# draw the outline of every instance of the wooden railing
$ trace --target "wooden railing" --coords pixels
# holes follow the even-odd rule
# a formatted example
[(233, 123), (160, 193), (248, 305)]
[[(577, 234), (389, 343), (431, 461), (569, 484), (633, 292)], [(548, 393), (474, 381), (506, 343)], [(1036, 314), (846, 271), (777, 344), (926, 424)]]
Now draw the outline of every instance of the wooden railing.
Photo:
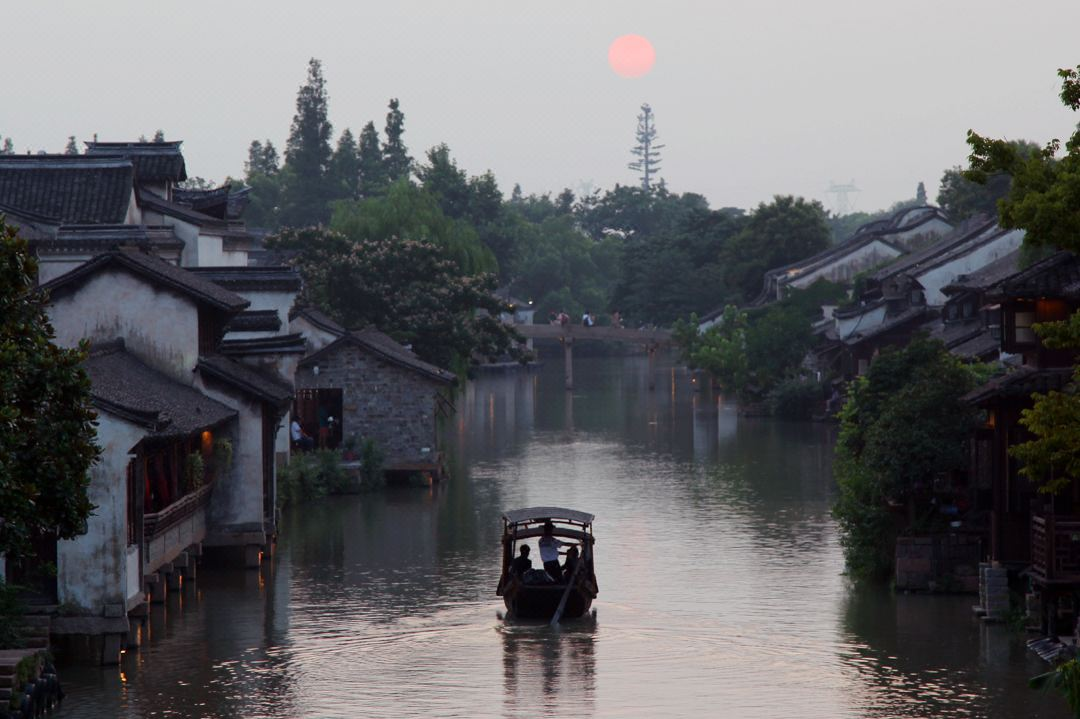
[(1032, 516), (1031, 539), (1032, 575), (1045, 582), (1080, 582), (1080, 517), (1060, 515), (1037, 515)]
[(211, 483), (206, 485), (188, 494), (156, 513), (148, 513), (144, 515), (144, 540), (148, 541), (156, 535), (165, 531), (193, 515), (200, 508), (207, 504), (212, 487)]

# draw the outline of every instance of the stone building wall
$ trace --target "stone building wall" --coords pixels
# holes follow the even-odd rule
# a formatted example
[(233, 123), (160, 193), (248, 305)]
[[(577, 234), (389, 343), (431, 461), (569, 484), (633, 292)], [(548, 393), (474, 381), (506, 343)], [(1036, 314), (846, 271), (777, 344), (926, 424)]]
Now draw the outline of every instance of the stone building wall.
[(384, 456), (385, 466), (391, 470), (396, 465), (433, 462), (437, 454), (437, 441), (435, 411), (435, 397), (442, 385), (416, 372), (386, 361), (355, 345), (346, 343), (333, 353), (319, 359), (317, 376), (312, 366), (301, 367), (296, 374), (296, 389), (343, 389), (342, 436), (347, 439), (353, 435), (374, 439)]
[(978, 536), (962, 534), (942, 534), (922, 537), (901, 537), (897, 539), (896, 552), (896, 589), (904, 590), (975, 593), (979, 591), (979, 564), (982, 552), (982, 542)]

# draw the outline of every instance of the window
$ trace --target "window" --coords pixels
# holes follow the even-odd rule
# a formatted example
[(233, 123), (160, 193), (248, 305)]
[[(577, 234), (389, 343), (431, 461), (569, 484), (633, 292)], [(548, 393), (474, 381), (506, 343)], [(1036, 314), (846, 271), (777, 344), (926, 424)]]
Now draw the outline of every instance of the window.
[(1018, 311), (1014, 313), (1014, 333), (1013, 338), (1015, 343), (1020, 344), (1034, 344), (1036, 340), (1036, 336), (1032, 326), (1035, 319), (1035, 313), (1030, 311)]

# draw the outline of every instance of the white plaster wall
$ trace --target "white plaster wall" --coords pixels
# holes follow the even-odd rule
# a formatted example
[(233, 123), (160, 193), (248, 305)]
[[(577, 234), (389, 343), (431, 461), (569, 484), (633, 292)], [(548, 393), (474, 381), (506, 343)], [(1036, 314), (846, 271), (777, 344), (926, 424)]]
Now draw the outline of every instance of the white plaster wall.
[(243, 267), (248, 265), (248, 250), (224, 250), (223, 248), (221, 266)]
[[(140, 441), (145, 433), (144, 429), (101, 411), (98, 420), (98, 442), (103, 450), (100, 461), (90, 470), (89, 500), (97, 507), (87, 521), (87, 533), (75, 539), (57, 542), (57, 583), (60, 602), (73, 602), (100, 615), (104, 604), (122, 604), (129, 598), (127, 531), (127, 493), (126, 472), (129, 459), (128, 450)], [(136, 574), (136, 591), (139, 578)]]
[(55, 343), (67, 347), (75, 346), (81, 340), (106, 341), (123, 336), (127, 348), (145, 362), (182, 383), (191, 384), (198, 353), (198, 313), (196, 304), (181, 294), (154, 287), (144, 280), (123, 270), (109, 270), (94, 275), (73, 293), (61, 295), (50, 303), (48, 312), (56, 334)]
[(195, 266), (203, 267), (208, 266), (225, 266), (229, 264), (225, 262), (223, 247), (223, 242), (221, 236), (199, 233), (197, 236), (197, 263)]
[(88, 253), (73, 254), (67, 253), (52, 255), (38, 255), (38, 283), (43, 284), (72, 270), (88, 261), (92, 256)]
[(878, 241), (874, 241), (836, 259), (832, 262), (804, 275), (798, 277), (787, 284), (798, 289), (805, 289), (821, 278), (836, 282), (848, 281), (859, 272), (892, 260), (899, 256), (901, 252), (885, 243)]
[(142, 212), (137, 200), (136, 194), (133, 188), (130, 196), (125, 218), (123, 224), (133, 225), (142, 224)]
[(836, 329), (840, 339), (845, 339), (857, 331), (866, 331), (882, 324), (886, 314), (886, 306), (882, 304), (858, 315), (844, 318), (836, 318)]
[(289, 333), (296, 333), (298, 332), (303, 334), (306, 340), (309, 354), (316, 352), (335, 341), (339, 338), (339, 336), (316, 327), (302, 316), (299, 316), (289, 321)]
[(268, 337), (287, 334), (291, 331), (289, 316), (289, 312), (295, 301), (297, 293), (293, 291), (242, 290), (235, 292), (249, 301), (250, 305), (246, 311), (267, 310), (275, 310), (281, 322), (281, 328), (276, 332), (265, 331), (256, 332), (230, 333), (229, 338), (245, 338)]
[(930, 221), (913, 228), (887, 234), (885, 238), (908, 249), (912, 249), (912, 241), (919, 238), (936, 237), (942, 236), (953, 229), (952, 225), (938, 217)]
[(924, 273), (915, 275), (916, 279), (924, 289), (927, 304), (934, 306), (944, 305), (947, 298), (941, 291), (943, 287), (956, 280), (957, 276), (975, 272), (1021, 246), (1025, 234), (1023, 230), (1015, 230), (1003, 234), (968, 253), (958, 256), (949, 262), (929, 270)]
[(210, 531), (226, 529), (232, 525), (258, 524), (261, 528), (263, 517), (262, 442), (262, 403), (238, 392), (226, 391), (219, 384), (207, 385), (200, 376), (196, 384), (204, 394), (238, 411), (238, 427), (233, 443), (233, 468), (227, 477), (219, 477), (211, 496)]

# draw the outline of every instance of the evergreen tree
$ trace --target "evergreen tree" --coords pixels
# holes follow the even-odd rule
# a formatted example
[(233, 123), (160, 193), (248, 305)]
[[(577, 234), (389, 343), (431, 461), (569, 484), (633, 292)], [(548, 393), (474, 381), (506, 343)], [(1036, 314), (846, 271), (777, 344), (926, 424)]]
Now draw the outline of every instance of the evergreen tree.
[(14, 155), (14, 147), (13, 140), (9, 137), (4, 139), (2, 145), (0, 145), (0, 155)]
[(924, 184), (921, 180), (917, 185), (916, 200), (917, 205), (921, 206), (926, 205), (927, 201), (927, 196), (926, 189)]
[(335, 199), (357, 199), (359, 195), (360, 169), (360, 163), (357, 143), (350, 129), (346, 128), (341, 135), (331, 160), (330, 167), (330, 177), (332, 184), (332, 189)]
[(248, 179), (257, 174), (271, 176), (276, 175), (279, 170), (279, 160), (277, 151), (272, 142), (268, 139), (263, 143), (255, 139), (249, 147), (248, 159), (245, 163), (245, 169)]
[(383, 193), (387, 187), (386, 175), (378, 133), (373, 122), (368, 122), (360, 132), (358, 151), (359, 185), (359, 195), (363, 198), (375, 197)]
[(7, 555), (9, 563), (32, 557), (31, 539), (42, 536), (68, 540), (86, 532), (86, 521), (94, 507), (87, 493), (90, 482), (88, 472), (99, 456), (90, 383), (80, 365), (86, 356), (86, 343), (75, 349), (58, 348), (45, 308), (45, 298), (35, 287), (37, 263), (25, 241), (17, 236), (14, 228), (0, 224), (0, 358), (0, 424), (0, 517), (0, 552)]
[(78, 155), (79, 152), (75, 136), (69, 136), (67, 144), (65, 148), (64, 154), (69, 155)]
[(389, 111), (386, 118), (385, 136), (386, 140), (383, 146), (383, 153), (384, 168), (389, 181), (394, 182), (400, 179), (408, 179), (412, 165), (412, 159), (408, 154), (402, 138), (404, 131), (404, 116), (399, 107), (399, 101), (395, 97), (389, 101)]
[(158, 129), (155, 133), (152, 141), (155, 143), (165, 143), (165, 137), (164, 133), (162, 129)]
[(331, 143), (332, 126), (328, 119), (328, 99), (320, 60), (313, 58), (309, 61), (307, 80), (299, 89), (296, 102), (296, 110), (285, 150), (285, 169), (287, 173), (281, 219), (284, 224), (296, 226), (323, 222), (329, 218), (327, 175), (332, 154)]
[(437, 199), (441, 209), (446, 216), (457, 219), (465, 217), (469, 209), (469, 187), (466, 173), (460, 169), (451, 157), (448, 146), (444, 143), (431, 148), (427, 153), (428, 164), (418, 166), (417, 175), (422, 187)]
[(630, 151), (638, 159), (628, 164), (629, 169), (641, 173), (641, 186), (644, 191), (651, 192), (653, 185), (653, 178), (660, 170), (661, 155), (659, 151), (665, 145), (655, 144), (657, 133), (653, 113), (649, 104), (645, 103), (641, 105), (641, 113), (638, 117), (638, 125), (636, 133), (637, 145)]
[(510, 203), (516, 205), (520, 205), (523, 201), (523, 191), (519, 183), (515, 183), (513, 187), (510, 199)]

